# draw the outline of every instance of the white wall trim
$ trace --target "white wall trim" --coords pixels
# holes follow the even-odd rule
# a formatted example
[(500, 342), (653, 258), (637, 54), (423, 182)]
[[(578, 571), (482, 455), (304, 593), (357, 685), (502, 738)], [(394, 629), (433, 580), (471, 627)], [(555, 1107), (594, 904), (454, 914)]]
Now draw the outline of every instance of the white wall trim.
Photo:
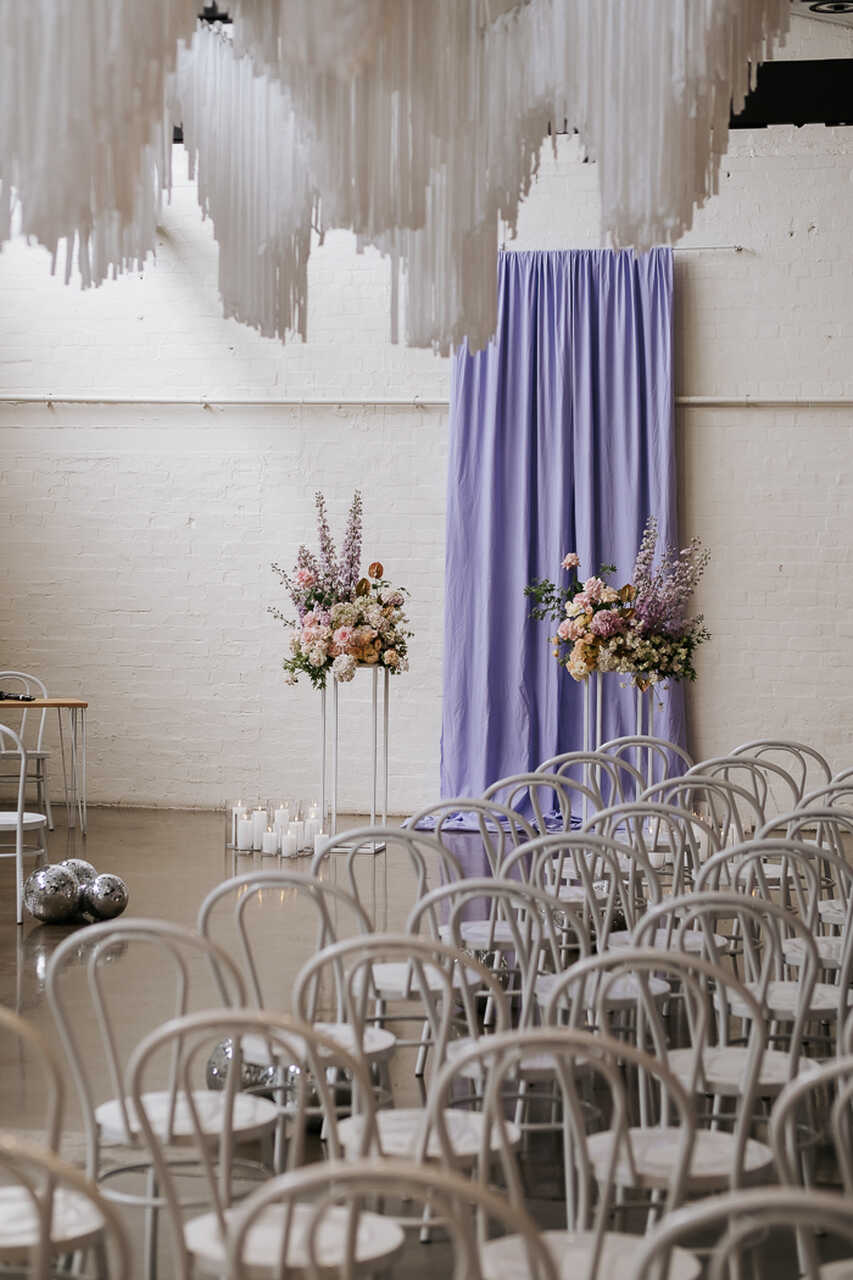
[[(211, 410), (233, 407), (294, 408), (414, 408), (428, 410), (447, 410), (450, 401), (442, 399), (424, 400), (417, 398), (322, 399), (318, 398), (284, 399), (219, 399), (120, 397), (32, 396), (0, 393), (0, 405), (40, 405), (46, 407), (70, 405), (163, 406), (188, 406)], [(796, 408), (853, 408), (853, 397), (825, 398), (818, 397), (786, 398), (767, 398), (747, 396), (697, 396), (685, 395), (674, 398), (676, 406), (682, 408), (760, 408), (773, 409)]]

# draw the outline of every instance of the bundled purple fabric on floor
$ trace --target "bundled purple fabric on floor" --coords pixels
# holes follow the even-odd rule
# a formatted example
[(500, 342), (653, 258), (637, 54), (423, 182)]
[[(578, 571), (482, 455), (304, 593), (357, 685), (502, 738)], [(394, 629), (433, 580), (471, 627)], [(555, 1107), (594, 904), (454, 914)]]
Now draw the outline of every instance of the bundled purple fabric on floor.
[[(547, 622), (531, 622), (524, 586), (535, 578), (557, 579), (564, 554), (578, 552), (584, 577), (597, 573), (602, 563), (616, 563), (615, 586), (628, 581), (647, 516), (657, 516), (662, 544), (677, 541), (672, 334), (673, 263), (671, 250), (661, 249), (636, 257), (628, 251), (504, 252), (499, 256), (499, 323), (493, 343), (474, 356), (464, 347), (456, 354), (451, 391), (441, 795), (476, 795), (497, 778), (532, 769), (551, 755), (583, 747), (582, 689), (553, 658)], [(634, 694), (609, 675), (604, 738), (634, 732)], [(677, 686), (664, 693), (655, 717), (655, 734), (683, 744), (685, 736), (683, 691)]]

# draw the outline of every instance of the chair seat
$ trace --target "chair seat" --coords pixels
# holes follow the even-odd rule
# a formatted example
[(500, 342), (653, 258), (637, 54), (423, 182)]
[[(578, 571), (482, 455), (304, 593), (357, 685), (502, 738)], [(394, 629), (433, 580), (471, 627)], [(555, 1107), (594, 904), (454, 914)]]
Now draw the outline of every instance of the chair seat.
[[(828, 969), (837, 969), (840, 965), (844, 940), (840, 937), (815, 936), (814, 940), (822, 967)], [(805, 945), (801, 938), (795, 938), (784, 939), (782, 946), (782, 950), (786, 963), (794, 967), (801, 967), (805, 961)]]
[[(498, 950), (512, 949), (514, 945), (513, 931), (509, 923), (503, 919), (493, 922), (486, 920), (463, 921), (460, 927), (460, 931), (463, 944), (473, 951)], [(452, 943), (452, 937), (448, 926), (440, 926), (439, 935), (442, 941)]]
[[(577, 1280), (588, 1275), (596, 1240), (595, 1233), (552, 1230), (541, 1233), (541, 1239), (552, 1254), (560, 1280)], [(485, 1242), (481, 1247), (482, 1268), (485, 1280), (527, 1280), (530, 1274), (525, 1239), (516, 1234)], [(606, 1232), (603, 1238), (597, 1274), (603, 1280), (625, 1276), (631, 1272), (641, 1237), (624, 1233)], [(668, 1280), (696, 1280), (702, 1269), (700, 1262), (691, 1252), (675, 1247), (669, 1257)]]
[[(236, 1141), (248, 1141), (261, 1136), (275, 1126), (279, 1113), (278, 1108), (268, 1099), (239, 1092), (234, 1099), (232, 1123)], [(141, 1141), (141, 1127), (131, 1098), (126, 1100), (130, 1135), (126, 1133), (119, 1101), (114, 1098), (96, 1107), (95, 1116), (105, 1142), (128, 1143), (128, 1135), (133, 1143)], [(193, 1099), (203, 1132), (218, 1142), (223, 1124), (223, 1110), (226, 1099), (224, 1092), (208, 1090), (193, 1091)], [(155, 1132), (161, 1136), (166, 1133), (170, 1095), (166, 1091), (142, 1094), (146, 1114)], [(173, 1140), (176, 1145), (194, 1141), (193, 1121), (184, 1096), (177, 1101), (172, 1127)]]
[[(800, 984), (795, 981), (773, 981), (768, 984), (762, 1007), (768, 1015), (783, 1020), (792, 1020), (796, 1015), (800, 1001)], [(809, 1016), (825, 1020), (837, 1018), (840, 994), (838, 986), (825, 983), (816, 983), (812, 995), (809, 1011)], [(735, 996), (730, 999), (730, 1009), (735, 1016), (748, 1018), (750, 1014), (746, 1006)], [(743, 984), (761, 1001), (760, 984), (751, 981)]]
[[(377, 998), (389, 1002), (420, 999), (418, 981), (411, 965), (406, 962), (384, 962), (370, 965), (370, 973)], [(439, 992), (444, 989), (444, 982), (440, 974), (427, 965), (423, 971), (430, 991)], [(470, 989), (476, 989), (480, 984), (480, 976), (475, 970), (466, 969), (466, 978)], [(360, 991), (364, 975), (360, 973), (355, 976), (354, 987)], [(454, 984), (458, 989), (461, 985), (458, 967), (454, 974)]]
[(821, 1280), (853, 1280), (853, 1258), (846, 1258), (823, 1264), (818, 1267), (818, 1274)]
[[(554, 1073), (554, 1053), (530, 1051), (522, 1055), (517, 1067), (518, 1077), (527, 1080), (542, 1078), (550, 1079)], [(455, 1061), (477, 1042), (471, 1037), (464, 1037), (448, 1042), (446, 1046), (446, 1060)], [(482, 1063), (473, 1061), (458, 1072), (465, 1079), (480, 1080), (483, 1074)]]
[[(262, 1211), (248, 1233), (244, 1246), (242, 1275), (248, 1280), (278, 1274), (282, 1237), (287, 1211), (285, 1207), (273, 1204)], [(405, 1245), (404, 1230), (391, 1218), (369, 1212), (362, 1212), (359, 1217), (355, 1245), (356, 1266), (359, 1272), (371, 1273), (388, 1265)], [(219, 1276), (226, 1274), (226, 1251), (215, 1214), (208, 1213), (188, 1221), (184, 1228), (184, 1242), (198, 1269)], [(335, 1275), (342, 1273), (347, 1251), (347, 1237), (350, 1214), (346, 1207), (332, 1205), (323, 1215), (315, 1237), (316, 1256), (321, 1268)], [(298, 1204), (292, 1207), (291, 1230), (285, 1261), (288, 1274), (306, 1269), (309, 1261), (306, 1237), (313, 1215), (311, 1205)], [(239, 1213), (240, 1209), (228, 1209), (224, 1217), (230, 1222)]]
[[(377, 1111), (376, 1118), (381, 1151), (384, 1156), (411, 1159), (416, 1158), (427, 1114), (423, 1108), (397, 1108)], [(443, 1113), (451, 1146), (456, 1160), (463, 1165), (472, 1164), (481, 1150), (485, 1117), (479, 1112), (448, 1108)], [(337, 1128), (347, 1158), (356, 1158), (360, 1155), (363, 1130), (363, 1117), (353, 1116), (342, 1121)], [(442, 1148), (435, 1128), (429, 1134), (425, 1157), (430, 1160), (441, 1160)], [(507, 1123), (506, 1129), (510, 1143), (516, 1146), (520, 1141), (520, 1132), (516, 1125)], [(498, 1150), (499, 1139), (496, 1133), (490, 1142), (490, 1148)]]
[[(635, 975), (627, 974), (610, 981), (608, 989), (608, 1006), (612, 1009), (622, 1009), (635, 1005), (643, 989), (640, 981)], [(538, 977), (535, 984), (535, 996), (540, 1005), (545, 1005), (555, 987), (562, 979), (562, 975), (552, 974), (543, 974)], [(662, 979), (651, 976), (647, 980), (647, 989), (654, 999), (665, 999), (671, 992), (670, 984)]]
[[(584, 885), (573, 883), (563, 883), (560, 887), (557, 895), (560, 901), (576, 903), (583, 905), (587, 899), (587, 893)], [(605, 901), (610, 891), (610, 884), (606, 881), (595, 881), (592, 886), (593, 894), (596, 900)]]
[[(348, 1054), (359, 1053), (372, 1063), (383, 1061), (392, 1056), (397, 1044), (397, 1039), (392, 1033), (380, 1027), (366, 1026), (361, 1043), (357, 1044), (354, 1028), (348, 1023), (315, 1022), (314, 1026), (317, 1031), (330, 1037)], [(242, 1049), (244, 1059), (253, 1065), (268, 1066), (272, 1061), (268, 1046), (263, 1036), (248, 1035), (243, 1038)], [(301, 1038), (291, 1037), (295, 1048), (300, 1054), (305, 1051)], [(331, 1052), (322, 1050), (321, 1057), (332, 1057)]]
[[(624, 1148), (617, 1153), (615, 1180), (618, 1185), (646, 1190), (668, 1187), (671, 1180), (672, 1169), (683, 1139), (683, 1130), (673, 1127), (629, 1128), (636, 1175), (632, 1172)], [(736, 1152), (736, 1136), (723, 1131), (700, 1129), (696, 1133), (686, 1181), (687, 1190), (692, 1194), (708, 1194), (723, 1190), (729, 1186), (735, 1166)], [(769, 1146), (748, 1138), (743, 1155), (744, 1178), (749, 1182), (765, 1181), (774, 1169), (773, 1155)], [(595, 1175), (599, 1181), (606, 1182), (613, 1154), (614, 1133), (607, 1131), (591, 1135), (587, 1140), (590, 1157)]]
[(823, 922), (841, 928), (845, 926), (847, 915), (846, 904), (839, 898), (821, 899), (818, 904), (818, 914)]
[[(59, 1187), (54, 1196), (51, 1240), (57, 1252), (71, 1252), (85, 1248), (97, 1238), (104, 1226), (103, 1218), (91, 1201), (70, 1188)], [(0, 1262), (26, 1261), (32, 1247), (39, 1239), (38, 1219), (31, 1199), (23, 1187), (11, 1185), (0, 1187)]]
[[(47, 819), (45, 815), (33, 812), (23, 812), (22, 825), (25, 830), (36, 829), (46, 825)], [(11, 811), (0, 811), (0, 831), (14, 831), (17, 824), (17, 810)]]
[[(740, 1097), (750, 1052), (747, 1046), (720, 1046), (707, 1048), (703, 1054), (703, 1068), (709, 1092), (723, 1096)], [(791, 1079), (790, 1054), (779, 1050), (767, 1049), (762, 1058), (758, 1081), (758, 1092), (761, 1097), (776, 1096)], [(690, 1049), (678, 1049), (667, 1052), (667, 1066), (683, 1086), (690, 1088), (693, 1072), (694, 1051)], [(797, 1075), (808, 1074), (820, 1069), (820, 1064), (814, 1060), (802, 1058), (798, 1064)]]
[[(651, 940), (646, 938), (643, 945), (665, 950), (678, 950), (690, 954), (700, 954), (705, 950), (706, 942), (704, 931), (697, 929), (685, 930), (681, 936), (679, 946), (676, 948), (677, 926), (670, 932), (663, 928), (656, 930)], [(609, 934), (608, 943), (609, 947), (628, 947), (634, 945), (633, 931), (614, 931)], [(728, 949), (731, 939), (723, 935), (713, 934), (714, 944), (719, 950)]]

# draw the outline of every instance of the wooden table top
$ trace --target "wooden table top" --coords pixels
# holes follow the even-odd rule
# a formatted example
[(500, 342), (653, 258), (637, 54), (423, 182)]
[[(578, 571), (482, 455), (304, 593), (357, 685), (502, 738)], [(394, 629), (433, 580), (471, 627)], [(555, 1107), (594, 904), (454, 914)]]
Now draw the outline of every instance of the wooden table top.
[(49, 697), (45, 698), (36, 698), (31, 701), (20, 701), (16, 699), (0, 699), (0, 710), (7, 708), (20, 711), (35, 709), (66, 708), (71, 709), (86, 709), (89, 705), (87, 701), (74, 698)]

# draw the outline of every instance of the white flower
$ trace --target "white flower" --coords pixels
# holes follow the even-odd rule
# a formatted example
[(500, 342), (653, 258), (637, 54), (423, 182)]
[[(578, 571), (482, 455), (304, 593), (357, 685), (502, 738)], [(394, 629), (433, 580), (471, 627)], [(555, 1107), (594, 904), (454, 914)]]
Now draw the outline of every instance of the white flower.
[(324, 645), (314, 645), (309, 649), (307, 657), (310, 664), (315, 667), (322, 667), (325, 663), (327, 659), (327, 651)]
[(332, 672), (335, 679), (339, 682), (350, 682), (354, 677), (357, 665), (353, 656), (348, 654), (342, 654), (335, 659), (332, 665)]

